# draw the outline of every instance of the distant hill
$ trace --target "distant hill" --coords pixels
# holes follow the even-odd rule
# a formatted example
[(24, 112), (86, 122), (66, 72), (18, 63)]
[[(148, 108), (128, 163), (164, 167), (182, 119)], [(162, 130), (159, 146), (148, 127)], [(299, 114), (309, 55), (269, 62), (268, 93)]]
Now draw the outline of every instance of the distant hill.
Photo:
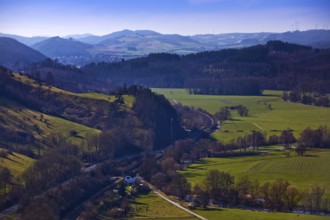
[(286, 42), (311, 46), (317, 48), (330, 48), (330, 30), (310, 30), (306, 31), (299, 31), (279, 33), (271, 33), (267, 32), (255, 33), (235, 33), (221, 34), (217, 34), (195, 35), (190, 37), (199, 42), (213, 47), (218, 49), (233, 48), (238, 48), (256, 45), (259, 44), (264, 44), (271, 40), (278, 40)]
[(81, 38), (75, 38), (82, 42), (92, 44), (98, 44), (102, 42), (103, 41), (120, 37), (131, 36), (136, 34), (145, 35), (160, 35), (162, 34), (153, 31), (147, 30), (140, 30), (134, 31), (125, 29), (125, 30), (120, 31), (111, 33), (106, 35), (100, 36), (96, 36), (94, 35)]
[(90, 64), (83, 67), (81, 69), (85, 76), (89, 75), (104, 81), (110, 81), (114, 84), (125, 85), (137, 84), (153, 88), (158, 87), (181, 88), (187, 88), (197, 90), (202, 93), (211, 94), (242, 95), (258, 95), (261, 89), (290, 90), (297, 89), (301, 91), (316, 91), (322, 93), (329, 93), (330, 74), (328, 74), (330, 69), (330, 49), (313, 49), (312, 47), (295, 44), (286, 43), (281, 41), (270, 41), (264, 45), (259, 45), (237, 49), (225, 49), (217, 51), (209, 51), (185, 55), (179, 55), (164, 53), (151, 54), (146, 57), (134, 59), (119, 63), (108, 63)]
[(0, 37), (0, 65), (2, 65), (6, 67), (14, 70), (18, 70), (23, 67), (34, 62), (39, 62), (46, 59), (47, 57), (39, 52), (13, 39), (4, 37)]
[(125, 29), (120, 31), (101, 36), (91, 35), (92, 34), (72, 35), (62, 38), (58, 37), (46, 38), (39, 37), (29, 38), (12, 35), (8, 35), (30, 46), (32, 42), (36, 42), (32, 47), (46, 55), (53, 58), (58, 58), (61, 63), (77, 65), (82, 66), (91, 62), (116, 62), (125, 59), (129, 59), (144, 56), (150, 53), (167, 53), (186, 54), (195, 53), (203, 51), (211, 51), (232, 48), (240, 48), (252, 46), (260, 44), (263, 45), (272, 40), (279, 40), (285, 42), (306, 45), (316, 48), (330, 48), (330, 30), (314, 30), (277, 33), (264, 32), (258, 33), (237, 33), (215, 34), (202, 34), (190, 36), (184, 36), (176, 34), (163, 34), (149, 30), (138, 30), (134, 31)]
[(14, 39), (28, 46), (30, 46), (37, 43), (42, 41), (48, 39), (48, 37), (26, 37), (15, 35), (0, 33), (0, 37), (6, 37)]
[[(100, 42), (99, 45), (102, 45), (106, 47), (108, 51), (121, 54), (144, 55), (151, 53), (160, 52), (165, 52), (183, 54), (198, 52), (205, 49), (204, 45), (186, 36), (176, 35), (165, 35), (154, 32), (143, 31), (139, 31), (131, 32), (127, 31), (126, 34), (120, 35), (118, 32), (115, 36), (117, 37), (112, 36), (106, 40)], [(211, 47), (207, 48), (211, 50)]]
[(64, 36), (63, 38), (68, 39), (68, 38), (79, 39), (83, 39), (83, 38), (95, 36), (95, 35), (90, 34), (86, 33), (87, 34), (76, 34)]
[(264, 41), (274, 40), (278, 40), (290, 43), (294, 43), (298, 44), (307, 45), (311, 46), (315, 48), (330, 48), (330, 31), (328, 30), (311, 30), (307, 31), (303, 31), (287, 32), (275, 34), (272, 34), (265, 38)]
[(69, 39), (65, 39), (58, 37), (54, 37), (46, 40), (33, 45), (31, 47), (35, 49), (50, 57), (69, 56), (88, 56), (91, 54), (87, 51), (93, 47), (91, 45), (80, 42), (71, 38)]
[(201, 43), (192, 39), (188, 36), (177, 35), (175, 34), (170, 35), (166, 34), (161, 34), (153, 31), (147, 30), (139, 30), (135, 31), (127, 30), (116, 32), (107, 35), (101, 36), (90, 36), (83, 38), (76, 39), (82, 42), (92, 44), (96, 46), (93, 49), (93, 54), (108, 53), (120, 55), (128, 55), (137, 56), (146, 55), (150, 53), (161, 52), (165, 52), (183, 54), (198, 52), (207, 48), (212, 49), (211, 47), (205, 46)]

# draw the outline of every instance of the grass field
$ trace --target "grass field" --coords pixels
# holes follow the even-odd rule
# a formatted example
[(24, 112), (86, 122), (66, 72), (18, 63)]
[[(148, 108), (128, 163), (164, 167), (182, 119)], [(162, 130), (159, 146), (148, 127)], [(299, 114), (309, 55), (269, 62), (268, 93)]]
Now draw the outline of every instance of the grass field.
[[(17, 73), (14, 73), (14, 75), (15, 79), (24, 83), (30, 85), (37, 87), (40, 86), (43, 90), (56, 93), (60, 93), (69, 95), (82, 97), (92, 99), (104, 100), (107, 101), (112, 102), (116, 99), (114, 95), (107, 95), (99, 93), (94, 92), (86, 93), (76, 93), (67, 91), (53, 86), (49, 86), (45, 84), (40, 84), (34, 80), (24, 75), (21, 75)], [(123, 96), (125, 104), (129, 107), (131, 107), (134, 101), (134, 96), (125, 95)]]
[[(202, 108), (213, 114), (222, 107), (227, 106), (245, 105), (249, 110), (249, 117), (239, 117), (236, 112), (232, 112), (233, 119), (224, 122), (221, 127), (221, 131), (213, 133), (213, 136), (222, 142), (228, 143), (230, 140), (249, 133), (253, 130), (258, 130), (266, 132), (267, 136), (275, 134), (280, 134), (280, 131), (289, 128), (294, 130), (293, 132), (296, 137), (299, 137), (300, 133), (307, 127), (316, 128), (323, 124), (330, 126), (330, 108), (305, 105), (294, 103), (285, 102), (280, 98), (281, 92), (279, 91), (264, 91), (264, 96), (226, 96), (204, 95), (191, 95), (184, 89), (153, 89), (153, 91), (164, 95), (169, 99), (176, 100), (184, 105), (191, 106), (198, 108)], [(271, 104), (271, 110), (269, 107)]]
[(274, 212), (254, 211), (250, 210), (232, 209), (222, 208), (224, 209), (215, 209), (199, 210), (195, 210), (196, 213), (201, 215), (209, 220), (217, 220), (221, 219), (228, 220), (326, 220), (330, 218), (329, 216), (323, 216), (303, 214), (289, 213)]
[[(8, 154), (8, 156), (6, 158), (0, 157), (0, 168), (8, 168), (13, 176), (14, 177), (16, 177), (23, 173), (30, 165), (34, 163), (35, 160), (31, 158), (21, 154), (17, 153), (11, 153), (13, 154)], [(0, 151), (7, 151), (5, 150), (0, 148)]]
[[(10, 101), (1, 99), (0, 102), (0, 118), (2, 118), (2, 126), (9, 127), (12, 129), (19, 129), (32, 131), (35, 137), (39, 139), (45, 138), (54, 133), (59, 133), (68, 140), (66, 141), (79, 145), (84, 142), (84, 137), (88, 134), (95, 134), (100, 132), (99, 130), (92, 128), (57, 117), (47, 115), (27, 108)], [(71, 136), (70, 133), (71, 129), (75, 131), (79, 134), (76, 136)], [(38, 133), (34, 128), (38, 126), (41, 132)], [(43, 121), (47, 120), (49, 122), (47, 124)], [(44, 120), (40, 120), (41, 114), (43, 119)]]
[(197, 220), (197, 218), (193, 217), (189, 214), (180, 209), (179, 209), (161, 198), (151, 191), (148, 195), (141, 195), (134, 200), (131, 204), (131, 210), (135, 210), (130, 213), (131, 217), (128, 219), (145, 219), (149, 220), (160, 219), (168, 219)]
[(253, 156), (247, 156), (224, 158), (208, 158), (204, 159), (198, 163), (191, 165), (181, 172), (188, 178), (188, 181), (201, 184), (207, 171), (211, 169), (215, 169), (228, 172), (235, 177), (235, 179), (246, 175), (253, 179), (257, 179), (261, 184), (267, 181), (273, 181), (280, 178), (287, 180), (293, 185), (305, 190), (317, 185), (325, 188), (327, 197), (330, 198), (330, 169), (329, 165), (330, 161), (330, 150), (318, 150), (309, 151), (305, 157), (298, 157), (292, 152), (290, 157), (286, 157), (285, 152), (280, 151), (268, 153), (263, 155)]

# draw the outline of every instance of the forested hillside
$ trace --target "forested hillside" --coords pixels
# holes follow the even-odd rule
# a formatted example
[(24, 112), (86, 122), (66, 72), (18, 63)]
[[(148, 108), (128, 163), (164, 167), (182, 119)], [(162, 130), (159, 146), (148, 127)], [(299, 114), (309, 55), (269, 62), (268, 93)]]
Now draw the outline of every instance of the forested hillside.
[(259, 95), (261, 89), (268, 89), (289, 90), (298, 89), (306, 91), (315, 91), (323, 93), (330, 92), (328, 86), (330, 79), (328, 73), (330, 69), (330, 50), (311, 49), (311, 47), (285, 43), (278, 41), (271, 41), (264, 45), (259, 45), (241, 49), (229, 49), (192, 54), (183, 56), (163, 53), (157, 54), (151, 54), (146, 57), (115, 63), (92, 63), (83, 67), (81, 70), (85, 76), (101, 78), (114, 84), (126, 84), (130, 85), (134, 84), (143, 85), (149, 87), (179, 87), (190, 88), (192, 93), (217, 94), (227, 94), (235, 95), (239, 94), (248, 95)]
[[(94, 93), (81, 94), (69, 92), (51, 86), (21, 74), (12, 73), (3, 68), (0, 73), (0, 94), (2, 107), (14, 106), (16, 112), (24, 112), (24, 109), (30, 109), (36, 112), (29, 117), (25, 115), (24, 120), (20, 122), (17, 115), (12, 117), (16, 122), (17, 126), (13, 126), (4, 119), (0, 126), (1, 131), (10, 135), (1, 136), (1, 142), (6, 146), (11, 146), (11, 143), (19, 144), (20, 142), (33, 146), (37, 142), (43, 146), (47, 145), (45, 139), (41, 141), (42, 137), (41, 133), (48, 133), (41, 128), (53, 127), (48, 116), (52, 116), (90, 128), (98, 129), (104, 132), (108, 132), (108, 136), (113, 137), (112, 142), (116, 138), (119, 142), (116, 146), (118, 155), (126, 153), (130, 150), (137, 151), (146, 150), (145, 148), (153, 149), (165, 147), (171, 143), (171, 124), (175, 133), (174, 140), (181, 137), (185, 134), (179, 123), (179, 119), (174, 109), (168, 101), (162, 96), (156, 95), (149, 90), (138, 86), (128, 87), (123, 87), (120, 92), (113, 95), (105, 95)], [(43, 125), (29, 123), (29, 121), (39, 120)], [(70, 136), (79, 136), (80, 134), (73, 130)], [(24, 124), (28, 124), (30, 128), (24, 128)], [(80, 141), (85, 144), (86, 140)], [(6, 113), (5, 109), (2, 113)], [(84, 135), (80, 138), (84, 139)]]
[[(23, 209), (18, 211), (23, 216), (31, 216), (30, 211), (40, 208), (34, 204), (49, 193), (56, 191), (56, 196), (51, 198), (58, 208), (52, 208), (41, 211), (48, 214), (55, 210), (52, 215), (62, 216), (72, 211), (71, 208), (77, 206), (84, 200), (114, 181), (109, 174), (124, 172), (123, 166), (127, 170), (131, 170), (139, 164), (136, 160), (131, 164), (125, 160), (124, 165), (118, 165), (122, 158), (126, 159), (139, 157), (145, 152), (151, 152), (162, 149), (170, 145), (176, 140), (186, 137), (184, 129), (180, 126), (180, 119), (175, 110), (164, 96), (154, 94), (151, 90), (139, 86), (123, 87), (109, 96), (98, 93), (75, 93), (60, 89), (21, 73), (14, 73), (1, 66), (0, 71), (0, 180), (1, 187), (0, 208), (1, 210), (18, 203)], [(96, 175), (92, 170), (84, 172), (83, 165), (102, 163), (105, 168)], [(71, 197), (64, 197), (66, 193), (70, 193)], [(53, 203), (51, 202), (43, 202), (43, 205)]]

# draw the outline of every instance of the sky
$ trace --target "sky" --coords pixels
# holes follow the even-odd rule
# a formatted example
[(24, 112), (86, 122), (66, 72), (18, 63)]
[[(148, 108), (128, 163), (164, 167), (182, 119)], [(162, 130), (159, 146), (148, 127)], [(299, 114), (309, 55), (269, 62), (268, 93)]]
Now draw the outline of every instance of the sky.
[(330, 29), (330, 0), (0, 0), (0, 33), (14, 34), (25, 36), (64, 36), (72, 34), (79, 34), (90, 33), (96, 35), (103, 35), (124, 29), (137, 30), (153, 30), (165, 34), (179, 34), (183, 35), (206, 34), (214, 34), (238, 32), (250, 33), (255, 32), (283, 32), (295, 30)]

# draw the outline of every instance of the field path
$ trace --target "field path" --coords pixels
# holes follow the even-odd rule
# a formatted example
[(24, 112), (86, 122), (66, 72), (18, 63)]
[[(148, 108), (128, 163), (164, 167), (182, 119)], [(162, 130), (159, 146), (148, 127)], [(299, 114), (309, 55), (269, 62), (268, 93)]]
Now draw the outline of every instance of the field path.
[(263, 131), (264, 131), (264, 129), (256, 123), (254, 122), (251, 123), (254, 125)]
[(182, 206), (178, 203), (171, 200), (165, 196), (155, 187), (148, 182), (141, 178), (143, 177), (138, 176), (139, 180), (140, 178), (141, 183), (142, 181), (148, 185), (149, 187), (154, 193), (162, 198), (173, 205), (182, 210), (198, 218), (199, 219), (204, 220), (208, 220), (208, 219), (195, 213), (188, 209)]

